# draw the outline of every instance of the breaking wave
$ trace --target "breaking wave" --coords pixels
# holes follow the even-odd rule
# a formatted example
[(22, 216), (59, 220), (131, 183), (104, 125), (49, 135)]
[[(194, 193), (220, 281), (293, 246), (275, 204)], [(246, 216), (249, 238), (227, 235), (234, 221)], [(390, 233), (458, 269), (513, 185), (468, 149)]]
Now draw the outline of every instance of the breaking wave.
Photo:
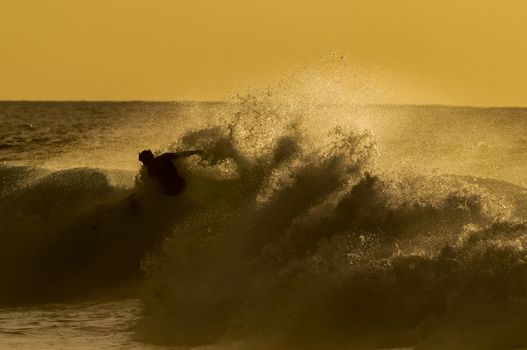
[[(155, 186), (134, 173), (88, 168), (53, 171), (23, 167), (0, 167), (0, 294), (3, 304), (67, 298), (121, 283), (135, 283), (146, 308), (135, 330), (137, 338), (145, 342), (176, 345), (227, 344), (227, 348), (339, 348), (368, 349), (409, 346), (418, 349), (501, 349), (527, 346), (527, 259), (525, 249), (527, 234), (527, 189), (497, 180), (440, 174), (422, 175), (396, 168), (384, 169), (377, 165), (378, 152), (373, 134), (350, 124), (346, 118), (332, 118), (326, 106), (295, 103), (266, 94), (241, 98), (216, 118), (191, 125), (168, 146), (168, 150), (202, 149), (204, 153), (178, 164), (189, 185), (184, 194), (175, 198), (160, 196)], [(125, 178), (125, 187), (112, 180)]]
[(188, 193), (200, 207), (176, 225), (161, 254), (151, 257), (147, 264), (147, 281), (141, 290), (146, 305), (145, 314), (137, 329), (138, 338), (150, 342), (189, 345), (236, 342), (241, 339), (255, 339), (246, 348), (254, 348), (259, 341), (274, 348), (371, 348), (413, 346), (417, 348), (466, 348), (483, 349), (510, 348), (527, 344), (523, 331), (527, 322), (527, 262), (525, 252), (527, 227), (524, 221), (526, 193), (524, 188), (498, 181), (449, 175), (418, 175), (398, 170), (386, 171), (375, 166), (377, 152), (372, 134), (346, 125), (337, 125), (325, 129), (313, 128), (313, 122), (321, 119), (316, 110), (275, 104), (257, 97), (241, 100), (239, 112), (222, 124), (189, 131), (173, 146), (182, 149), (204, 149), (202, 160), (187, 164), (186, 170), (198, 184)]

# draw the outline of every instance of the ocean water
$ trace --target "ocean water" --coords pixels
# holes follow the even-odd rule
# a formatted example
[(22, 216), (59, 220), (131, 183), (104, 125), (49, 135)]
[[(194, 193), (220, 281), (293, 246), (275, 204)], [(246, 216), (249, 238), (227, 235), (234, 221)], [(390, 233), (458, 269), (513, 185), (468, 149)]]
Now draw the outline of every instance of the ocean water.
[[(222, 103), (68, 102), (0, 102), (0, 348), (20, 349), (191, 349), (517, 349), (527, 346), (527, 258), (525, 248), (527, 241), (527, 135), (527, 110), (516, 108), (484, 108), (428, 106), (368, 106), (316, 103), (279, 94), (261, 93)], [(200, 149), (204, 152), (176, 164), (189, 183), (185, 192), (177, 197), (165, 197), (141, 171), (136, 154), (147, 147), (156, 152)]]
[(136, 320), (140, 313), (140, 300), (122, 300), (121, 301), (85, 302), (62, 304), (54, 304), (6, 308), (2, 310), (0, 318), (0, 337), (3, 349), (117, 349), (121, 348), (134, 349), (150, 348), (144, 344), (138, 344), (131, 340), (131, 330), (130, 325)]

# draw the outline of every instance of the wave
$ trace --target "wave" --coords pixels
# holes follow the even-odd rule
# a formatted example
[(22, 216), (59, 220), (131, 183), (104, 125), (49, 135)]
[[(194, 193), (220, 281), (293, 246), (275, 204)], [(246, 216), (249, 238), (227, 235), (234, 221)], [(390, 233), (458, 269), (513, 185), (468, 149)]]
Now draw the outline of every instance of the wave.
[(387, 347), (490, 349), (512, 348), (527, 345), (524, 333), (527, 317), (527, 276), (526, 242), (527, 189), (492, 179), (437, 174), (422, 175), (401, 169), (382, 169), (375, 163), (378, 156), (374, 136), (340, 119), (330, 122), (312, 106), (270, 101), (269, 95), (244, 98), (234, 107), (235, 112), (187, 130), (167, 148), (173, 150), (201, 149), (205, 152), (178, 165), (189, 186), (182, 195), (174, 198), (161, 196), (154, 185), (140, 176), (123, 188), (108, 179), (135, 176), (87, 168), (51, 172), (32, 168), (0, 167), (0, 260), (0, 295), (3, 302), (37, 301), (70, 297), (132, 279), (138, 279), (145, 310), (135, 329), (137, 338), (148, 343), (188, 345), (232, 343), (234, 348), (337, 348), (370, 349)]
[(199, 210), (191, 213), (174, 227), (174, 234), (163, 248), (163, 254), (151, 257), (146, 267), (147, 277), (142, 294), (145, 301), (145, 314), (137, 328), (137, 336), (144, 341), (188, 345), (207, 344), (244, 339), (267, 339), (277, 348), (372, 348), (410, 346), (429, 349), (442, 348), (488, 349), (509, 348), (527, 344), (523, 331), (527, 314), (527, 281), (525, 251), (527, 227), (525, 221), (526, 188), (494, 180), (448, 175), (417, 175), (402, 171), (386, 172), (375, 167), (375, 143), (370, 133), (339, 126), (314, 141), (291, 110), (275, 109), (267, 103), (248, 101), (229, 123), (188, 132), (173, 146), (185, 149), (204, 149), (203, 159), (186, 165), (187, 176), (199, 184), (188, 194), (199, 203)]
[(138, 277), (141, 272), (141, 261), (145, 254), (170, 233), (170, 226), (178, 220), (173, 218), (173, 212), (185, 212), (179, 208), (185, 200), (168, 200), (156, 192), (152, 184), (138, 183), (128, 188), (112, 185), (108, 179), (123, 174), (119, 172), (112, 174), (100, 169), (82, 168), (54, 171), (23, 167), (3, 167), (1, 171), (3, 194), (0, 206), (0, 296), (3, 304), (60, 300), (80, 296), (101, 288), (107, 288)]

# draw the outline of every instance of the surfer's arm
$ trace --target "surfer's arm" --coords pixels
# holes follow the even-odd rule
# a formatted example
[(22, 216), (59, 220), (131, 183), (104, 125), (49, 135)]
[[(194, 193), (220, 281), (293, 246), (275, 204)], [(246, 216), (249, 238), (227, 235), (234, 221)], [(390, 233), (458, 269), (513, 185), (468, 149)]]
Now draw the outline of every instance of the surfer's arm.
[(201, 150), (195, 150), (191, 151), (184, 151), (178, 152), (168, 153), (172, 159), (187, 157), (198, 154), (202, 154), (204, 152)]

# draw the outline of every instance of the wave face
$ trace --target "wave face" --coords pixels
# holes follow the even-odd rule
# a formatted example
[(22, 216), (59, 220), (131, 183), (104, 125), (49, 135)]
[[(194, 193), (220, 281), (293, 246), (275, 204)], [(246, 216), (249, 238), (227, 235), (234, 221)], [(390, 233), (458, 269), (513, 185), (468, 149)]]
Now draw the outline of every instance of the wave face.
[[(57, 149), (57, 157), (34, 157), (34, 167), (8, 165), (0, 167), (0, 296), (3, 304), (68, 298), (125, 281), (137, 280), (145, 310), (135, 329), (137, 338), (145, 342), (188, 346), (211, 344), (233, 348), (333, 348), (370, 349), (402, 347), (421, 349), (508, 349), (527, 345), (527, 276), (526, 241), (527, 189), (501, 180), (525, 184), (517, 161), (525, 154), (519, 139), (480, 141), (470, 131), (479, 128), (477, 114), (482, 114), (482, 124), (503, 128), (492, 132), (503, 136), (520, 124), (525, 111), (395, 107), (359, 108), (314, 104), (265, 93), (240, 98), (235, 104), (195, 106), (185, 112), (147, 106), (142, 118), (136, 107), (119, 105), (117, 115), (124, 116), (123, 108), (137, 113), (124, 130), (121, 116), (105, 132), (87, 126), (87, 146), (65, 143), (45, 150)], [(204, 153), (177, 164), (189, 185), (183, 195), (173, 198), (160, 196), (155, 185), (137, 175), (137, 151), (147, 147), (163, 150), (203, 149)], [(504, 165), (505, 159), (515, 165), (513, 173), (488, 167), (489, 162)], [(78, 168), (69, 165), (88, 158), (90, 167)], [(35, 151), (21, 145), (16, 158)], [(150, 117), (161, 110), (168, 115), (151, 122)], [(90, 106), (95, 111), (109, 111), (112, 107), (106, 104), (102, 107)], [(122, 156), (126, 165), (107, 160)], [(115, 138), (121, 132), (128, 137)]]
[(0, 205), (0, 235), (2, 243), (0, 247), (0, 304), (13, 304), (63, 300), (85, 295), (102, 288), (112, 287), (141, 276), (141, 259), (167, 235), (171, 233), (170, 227), (178, 221), (173, 216), (177, 211), (182, 217), (190, 205), (180, 208), (182, 201), (169, 200), (157, 192), (151, 183), (139, 181), (133, 188), (121, 188), (110, 184), (107, 172), (98, 169), (78, 168), (56, 171), (47, 171), (35, 168), (13, 167), (1, 167), (0, 174), (5, 180)]

